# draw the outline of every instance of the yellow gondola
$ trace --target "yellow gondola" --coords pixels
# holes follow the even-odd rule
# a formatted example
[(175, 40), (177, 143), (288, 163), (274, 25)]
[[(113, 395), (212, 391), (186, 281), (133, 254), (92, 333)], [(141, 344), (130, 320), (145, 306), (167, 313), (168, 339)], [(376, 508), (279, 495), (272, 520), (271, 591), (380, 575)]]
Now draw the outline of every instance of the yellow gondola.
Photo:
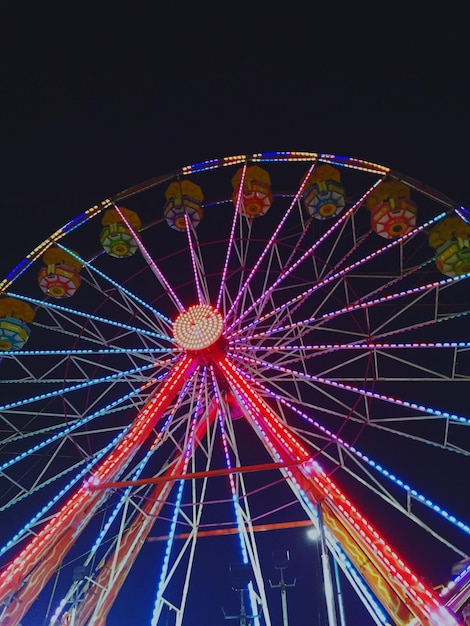
[(430, 232), (428, 241), (430, 246), (436, 249), (436, 265), (440, 272), (450, 277), (458, 276), (470, 272), (470, 225), (465, 222), (456, 216), (446, 218), (437, 224)]

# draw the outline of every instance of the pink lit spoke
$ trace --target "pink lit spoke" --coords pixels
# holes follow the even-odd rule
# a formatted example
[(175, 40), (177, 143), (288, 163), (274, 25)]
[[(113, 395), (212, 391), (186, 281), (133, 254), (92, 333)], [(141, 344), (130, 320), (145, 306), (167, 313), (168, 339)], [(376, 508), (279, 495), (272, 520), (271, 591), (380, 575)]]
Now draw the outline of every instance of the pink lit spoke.
[(203, 304), (206, 300), (204, 296), (201, 288), (201, 284), (200, 275), (198, 267), (198, 259), (196, 258), (196, 254), (192, 237), (192, 233), (191, 222), (186, 212), (184, 215), (185, 224), (185, 228), (187, 236), (193, 270), (194, 278), (198, 300), (199, 304)]
[[(294, 262), (293, 257), (295, 251), (293, 251), (280, 275), (268, 289), (249, 307), (237, 318), (238, 324), (261, 302), (266, 303), (267, 299), (288, 277), (292, 275), (299, 266), (312, 256), (319, 247), (323, 243), (331, 237), (335, 231), (339, 229), (362, 205), (367, 197), (379, 183), (379, 179), (374, 185), (367, 190), (360, 199), (335, 221), (323, 235), (317, 239), (313, 245)], [(234, 323), (228, 327), (228, 331), (232, 330)], [(263, 303), (261, 310), (265, 307)]]
[(240, 207), (246, 174), (247, 162), (245, 162), (242, 171), (240, 183), (233, 215), (230, 233), (222, 274), (219, 290), (217, 298), (216, 307), (219, 311), (221, 304), (222, 297), (226, 285), (226, 281), (230, 257), (231, 257), (237, 223), (239, 219), (240, 211)]
[(173, 301), (177, 309), (181, 312), (185, 309), (178, 297), (163, 274), (158, 267), (145, 247), (139, 235), (129, 222), (117, 205), (113, 205), (126, 227), (132, 235), (136, 242), (140, 251), (151, 269)]
[[(367, 255), (343, 269), (329, 275), (324, 279), (319, 281), (307, 290), (283, 303), (274, 310), (260, 317), (256, 323), (264, 322), (281, 311), (291, 311), (294, 306), (304, 301), (311, 295), (320, 289), (326, 287), (341, 278), (343, 278), (366, 263), (384, 254), (388, 251), (403, 243), (404, 240), (409, 239), (417, 233), (426, 229), (436, 222), (443, 218), (443, 213), (437, 217), (414, 229), (400, 239), (395, 239), (381, 248)], [(247, 326), (241, 330), (246, 332)], [(232, 338), (233, 335), (228, 334), (228, 338)]]
[(322, 384), (334, 388), (344, 390), (363, 397), (382, 401), (399, 406), (408, 408), (424, 414), (430, 415), (434, 418), (445, 419), (449, 419), (458, 422), (464, 423), (468, 421), (461, 416), (437, 409), (434, 409), (425, 405), (400, 399), (392, 396), (383, 394), (343, 383), (338, 380), (334, 380), (319, 376), (311, 375), (280, 365), (276, 365), (261, 359), (231, 355), (234, 358), (241, 362), (246, 362), (251, 365), (269, 370), (274, 370), (292, 377), (293, 380), (304, 381), (308, 383)]
[[(348, 306), (322, 315), (317, 318), (313, 317), (282, 325), (273, 325), (272, 329), (263, 332), (250, 335), (250, 340), (256, 340), (295, 329), (303, 329), (308, 331), (313, 327), (319, 328), (322, 323), (340, 316), (349, 314), (356, 311), (376, 306), (407, 297), (414, 296), (447, 286), (454, 282), (458, 282), (466, 278), (461, 276), (455, 276), (457, 277), (445, 278), (399, 292), (392, 293), (375, 299), (364, 299), (360, 302)], [(409, 307), (405, 307), (397, 313), (397, 316), (401, 315)], [(387, 318), (386, 323), (390, 322), (392, 318)], [(384, 289), (388, 284), (380, 288), (380, 290)]]
[(315, 167), (315, 162), (309, 168), (295, 194), (293, 199), (284, 215), (277, 226), (256, 262), (231, 306), (227, 314), (227, 319), (230, 317), (249, 285), (254, 276), (257, 272), (263, 260), (273, 245), (282, 229), (282, 228), (291, 212), (296, 205), (303, 192), (309, 176)]
[(366, 342), (360, 341), (348, 343), (296, 344), (290, 342), (285, 344), (280, 343), (273, 346), (265, 345), (254, 346), (241, 344), (231, 345), (230, 349), (239, 352), (293, 352), (298, 352), (302, 351), (311, 352), (319, 352), (323, 353), (332, 351), (343, 350), (392, 350), (411, 349), (411, 350), (432, 348), (430, 349), (466, 349), (470, 348), (470, 342), (454, 342), (456, 341), (442, 342), (431, 341), (423, 342), (382, 342), (378, 341), (374, 338)]

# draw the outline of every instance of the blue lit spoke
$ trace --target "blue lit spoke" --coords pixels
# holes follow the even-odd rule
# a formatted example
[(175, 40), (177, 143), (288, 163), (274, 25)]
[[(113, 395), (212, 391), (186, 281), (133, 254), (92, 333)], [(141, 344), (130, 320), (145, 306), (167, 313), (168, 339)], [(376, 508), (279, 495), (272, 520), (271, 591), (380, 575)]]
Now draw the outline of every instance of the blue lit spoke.
[(0, 405), (0, 411), (5, 411), (39, 401), (49, 399), (93, 386), (99, 384), (120, 381), (126, 383), (130, 383), (125, 377), (141, 373), (147, 370), (155, 368), (155, 364), (151, 363), (140, 367), (118, 372), (117, 373), (79, 383), (34, 396), (3, 405)]
[(266, 386), (260, 384), (260, 387), (265, 393), (285, 406), (318, 430), (329, 439), (345, 449), (385, 477), (392, 482), (407, 494), (424, 505), (468, 535), (470, 535), (470, 526), (460, 520), (442, 508), (425, 495), (419, 492), (369, 456), (364, 454), (354, 446), (342, 439), (318, 421), (313, 419), (300, 409), (280, 395), (272, 393)]
[[(122, 396), (92, 414), (81, 419), (75, 420), (72, 424), (68, 424), (65, 428), (58, 433), (33, 446), (27, 450), (11, 459), (0, 466), (0, 471), (3, 471), (11, 466), (35, 453), (54, 442), (70, 434), (79, 428), (93, 420), (116, 410), (117, 407), (133, 397), (140, 394), (146, 388), (147, 384)], [(41, 429), (30, 434), (32, 435), (49, 433), (49, 429)], [(13, 440), (9, 438), (8, 442), (19, 439), (15, 437)]]
[(172, 338), (170, 336), (161, 334), (150, 330), (143, 329), (96, 315), (49, 302), (42, 300), (18, 294), (10, 293), (8, 295), (14, 298), (48, 309), (56, 310), (74, 316), (83, 317), (90, 320), (120, 328), (124, 330), (128, 330), (138, 334), (152, 337), (172, 342)]
[(115, 287), (121, 292), (127, 296), (133, 301), (148, 309), (152, 313), (160, 320), (171, 326), (172, 324), (172, 320), (164, 315), (159, 311), (127, 289), (122, 285), (104, 273), (93, 266), (93, 264), (80, 257), (77, 253), (58, 243), (58, 247), (59, 247), (78, 260), (81, 264), (89, 269), (93, 273), (97, 274)]
[(169, 354), (174, 351), (169, 348), (159, 348), (120, 348), (98, 349), (82, 349), (60, 350), (27, 350), (23, 349), (19, 350), (6, 350), (1, 352), (1, 357), (10, 356), (16, 357), (21, 356), (91, 356), (112, 355), (165, 354)]
[(96, 453), (79, 473), (62, 489), (17, 533), (0, 549), (0, 556), (4, 554), (28, 533), (56, 503), (84, 478), (87, 474), (104, 456), (108, 452), (115, 447), (118, 442), (124, 435), (128, 429), (127, 426), (113, 441), (100, 451)]

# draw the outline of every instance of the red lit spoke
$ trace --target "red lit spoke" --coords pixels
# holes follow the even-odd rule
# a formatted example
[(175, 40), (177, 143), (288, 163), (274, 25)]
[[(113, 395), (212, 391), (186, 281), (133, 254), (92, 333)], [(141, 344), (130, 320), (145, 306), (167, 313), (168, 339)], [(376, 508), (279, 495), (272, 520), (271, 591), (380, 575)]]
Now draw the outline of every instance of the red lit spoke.
[[(305, 463), (297, 468), (287, 470), (296, 484), (300, 498), (307, 498), (316, 508), (321, 502), (327, 513), (324, 520), (332, 535), (338, 537), (339, 531), (337, 524), (341, 524), (343, 545), (351, 560), (365, 575), (390, 613), (398, 618), (408, 613), (410, 620), (413, 614), (433, 626), (458, 626), (459, 623), (441, 603), (432, 588), (426, 586), (369, 522), (348, 499), (331, 478), (327, 477), (319, 464), (309, 459), (309, 454), (302, 444), (280, 420), (271, 408), (256, 392), (252, 386), (234, 366), (226, 356), (220, 356), (217, 360), (217, 365), (227, 378), (245, 411), (246, 415), (267, 448), (275, 459), (281, 462), (295, 462), (305, 458)], [(369, 567), (365, 569), (362, 555), (368, 554), (370, 561)]]

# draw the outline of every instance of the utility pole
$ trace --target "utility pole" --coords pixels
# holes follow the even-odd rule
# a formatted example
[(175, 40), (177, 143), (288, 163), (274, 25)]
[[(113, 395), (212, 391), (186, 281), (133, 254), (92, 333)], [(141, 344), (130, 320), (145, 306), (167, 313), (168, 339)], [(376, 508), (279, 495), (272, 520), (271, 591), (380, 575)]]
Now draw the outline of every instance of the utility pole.
[(250, 567), (244, 564), (232, 563), (230, 567), (231, 580), (232, 584), (232, 589), (239, 592), (240, 596), (240, 610), (238, 614), (234, 615), (227, 615), (222, 607), (225, 620), (237, 620), (239, 625), (240, 626), (251, 626), (253, 620), (259, 616), (246, 613), (245, 593), (247, 593), (248, 587), (252, 577)]
[(295, 586), (296, 582), (294, 578), (294, 582), (289, 584), (285, 582), (283, 573), (286, 568), (287, 570), (289, 559), (289, 551), (282, 551), (280, 552), (276, 552), (272, 554), (274, 568), (280, 570), (280, 582), (277, 584), (273, 584), (270, 579), (269, 582), (272, 589), (280, 589), (282, 610), (282, 616), (283, 626), (288, 626), (287, 594), (287, 588)]

